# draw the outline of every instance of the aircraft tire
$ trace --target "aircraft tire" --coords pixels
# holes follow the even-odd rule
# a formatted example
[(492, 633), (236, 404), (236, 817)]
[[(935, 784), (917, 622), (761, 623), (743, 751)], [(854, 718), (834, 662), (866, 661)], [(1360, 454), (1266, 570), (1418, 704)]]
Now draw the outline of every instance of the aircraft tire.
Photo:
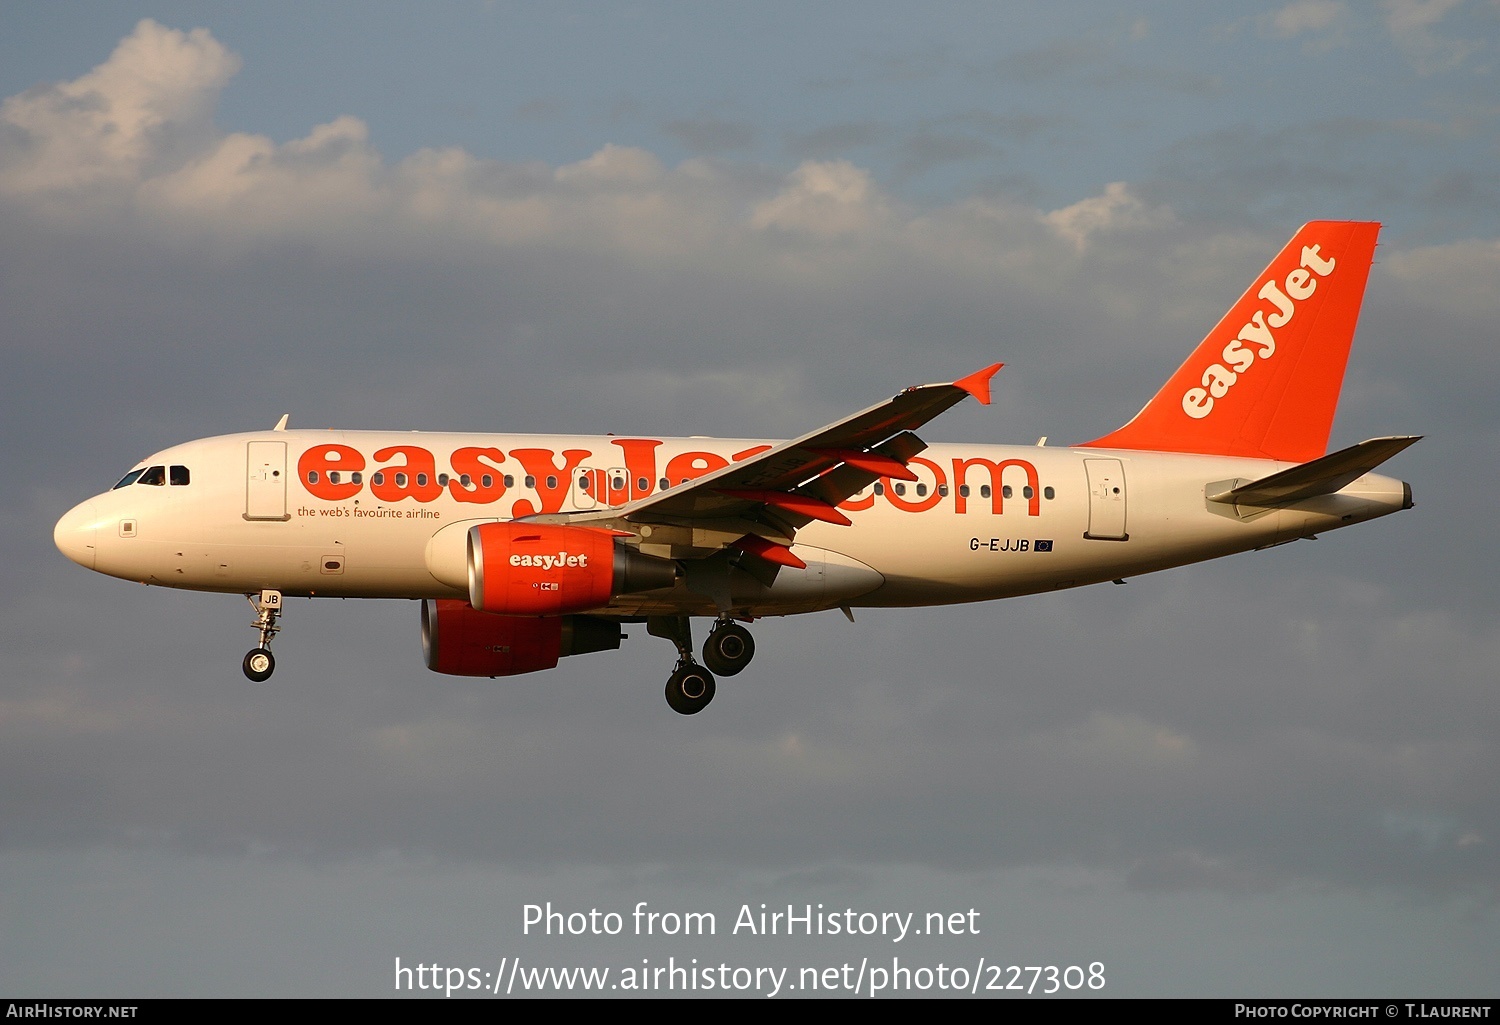
[(749, 664), (755, 654), (755, 645), (751, 633), (744, 627), (736, 623), (725, 621), (716, 626), (704, 641), (703, 652), (704, 663), (714, 673), (721, 676), (733, 676), (744, 670)]
[(253, 682), (262, 682), (266, 680), (273, 674), (275, 667), (274, 657), (268, 648), (258, 647), (250, 650), (245, 656), (242, 665), (245, 676)]
[(716, 687), (713, 675), (707, 670), (695, 664), (686, 664), (676, 669), (668, 679), (665, 692), (667, 702), (674, 712), (684, 715), (692, 715), (698, 713), (712, 701), (715, 695)]

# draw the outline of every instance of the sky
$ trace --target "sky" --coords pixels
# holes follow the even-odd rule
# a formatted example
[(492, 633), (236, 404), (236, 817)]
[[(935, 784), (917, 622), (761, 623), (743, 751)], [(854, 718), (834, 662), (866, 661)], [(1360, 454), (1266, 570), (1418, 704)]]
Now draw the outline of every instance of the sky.
[[(1492, 0), (1296, 0), (1285, 5), (828, 3), (0, 4), (0, 423), (9, 445), (0, 623), (0, 991), (11, 996), (386, 996), (405, 967), (716, 967), (963, 966), (987, 996), (998, 965), (1076, 966), (1077, 992), (1119, 996), (1496, 996), (1500, 949), (1500, 640), (1488, 485), (1500, 432), (1493, 382), (1500, 377), (1500, 5)], [(660, 697), (672, 647), (636, 628), (619, 652), (566, 659), (552, 672), (492, 681), (435, 676), (422, 666), (415, 602), (297, 600), (288, 605), (272, 680), (249, 685), (238, 664), (255, 637), (243, 598), (145, 588), (81, 571), (52, 547), (53, 522), (151, 452), (189, 439), (270, 427), (286, 412), (294, 426), (785, 438), (898, 392), (1004, 360), (990, 408), (966, 402), (921, 431), (927, 441), (1064, 444), (1100, 436), (1131, 417), (1301, 223), (1321, 218), (1384, 223), (1331, 445), (1398, 433), (1426, 436), (1385, 468), (1413, 485), (1415, 509), (1310, 541), (1100, 587), (963, 607), (820, 614), (757, 625), (758, 659), (698, 717), (673, 716)], [(961, 918), (946, 936), (760, 935), (734, 925), (759, 907)], [(619, 935), (548, 935), (526, 908), (561, 912), (622, 916)], [(640, 935), (631, 912), (714, 915), (714, 935)]]

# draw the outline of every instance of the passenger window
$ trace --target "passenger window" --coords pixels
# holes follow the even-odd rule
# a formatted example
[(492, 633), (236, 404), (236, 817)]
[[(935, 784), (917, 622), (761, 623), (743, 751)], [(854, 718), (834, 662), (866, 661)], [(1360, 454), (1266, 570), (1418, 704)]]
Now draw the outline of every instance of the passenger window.
[(1051, 500), (1055, 498), (1055, 491), (1053, 487), (1049, 486), (1044, 488), (1043, 495), (1047, 500)]
[(670, 489), (670, 481), (664, 477), (660, 479), (660, 490), (664, 491)]
[(1027, 499), (1031, 499), (1035, 493), (1032, 487), (1028, 485), (1023, 487), (1023, 496)]
[(528, 488), (534, 488), (536, 483), (536, 478), (532, 475), (526, 475), (525, 480), (525, 486)]
[(991, 486), (987, 484), (980, 486), (980, 495), (984, 498), (990, 498), (992, 493)]
[(959, 486), (959, 495), (966, 498), (970, 496), (970, 486), (966, 484)]
[[(503, 484), (508, 489), (514, 487), (514, 477), (510, 474), (505, 474), (503, 478)], [(491, 478), (486, 474), (486, 480), (485, 487), (489, 487)]]
[(172, 486), (187, 486), (190, 482), (190, 474), (187, 467), (180, 465), (171, 465), (169, 473), (170, 473), (169, 482)]
[(1002, 497), (1008, 499), (1013, 496), (1013, 488), (1009, 484), (1002, 487)]
[(373, 485), (379, 486), (384, 484), (384, 476), (382, 471), (378, 471), (373, 474), (371, 479)]
[(493, 485), (493, 476), (489, 474), (484, 474), (481, 478), (482, 487), (489, 490)]
[(146, 469), (136, 483), (141, 484), (155, 486), (164, 486), (166, 482), (166, 472), (164, 466), (154, 466)]
[(351, 473), (351, 483), (358, 485), (362, 483), (362, 472), (356, 471)]
[(555, 489), (557, 486), (557, 479), (555, 475), (549, 475), (546, 479), (546, 485), (548, 489)]
[(319, 474), (317, 470), (309, 470), (307, 474), (307, 482), (314, 485), (319, 482)]
[(924, 483), (918, 483), (916, 486), (916, 492), (919, 497), (924, 497), (927, 493), (927, 485)]
[(328, 479), (330, 484), (339, 484), (341, 481), (341, 475), (340, 471), (334, 470), (328, 472)]

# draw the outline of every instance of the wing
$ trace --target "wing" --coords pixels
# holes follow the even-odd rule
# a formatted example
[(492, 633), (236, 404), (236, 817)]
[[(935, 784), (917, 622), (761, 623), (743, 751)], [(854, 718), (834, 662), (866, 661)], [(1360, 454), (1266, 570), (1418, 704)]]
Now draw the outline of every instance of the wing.
[(882, 477), (916, 480), (906, 463), (927, 447), (912, 431), (971, 395), (988, 405), (991, 379), (1003, 364), (994, 364), (955, 382), (914, 386), (883, 402), (816, 431), (772, 447), (689, 482), (615, 508), (531, 517), (539, 521), (608, 527), (648, 539), (651, 547), (670, 546), (673, 558), (705, 558), (730, 548), (759, 561), (772, 575), (779, 566), (803, 568), (804, 564), (789, 548), (798, 529), (815, 520), (848, 526), (851, 522), (836, 506)]

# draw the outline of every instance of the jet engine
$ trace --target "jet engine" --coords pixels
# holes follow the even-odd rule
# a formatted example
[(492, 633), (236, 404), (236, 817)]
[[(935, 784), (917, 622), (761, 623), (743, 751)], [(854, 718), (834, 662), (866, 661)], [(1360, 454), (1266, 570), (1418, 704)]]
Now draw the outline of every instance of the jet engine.
[(495, 677), (516, 675), (554, 668), (561, 657), (618, 648), (622, 637), (620, 624), (612, 620), (577, 615), (546, 617), (505, 617), (478, 611), (462, 600), (426, 600), (422, 603), (422, 638), (425, 662), (429, 669), (450, 675)]
[(646, 556), (617, 542), (618, 533), (606, 529), (509, 521), (479, 524), (468, 531), (468, 567), (470, 606), (481, 612), (513, 616), (554, 616), (600, 608), (617, 595), (672, 587), (679, 571), (675, 562)]

